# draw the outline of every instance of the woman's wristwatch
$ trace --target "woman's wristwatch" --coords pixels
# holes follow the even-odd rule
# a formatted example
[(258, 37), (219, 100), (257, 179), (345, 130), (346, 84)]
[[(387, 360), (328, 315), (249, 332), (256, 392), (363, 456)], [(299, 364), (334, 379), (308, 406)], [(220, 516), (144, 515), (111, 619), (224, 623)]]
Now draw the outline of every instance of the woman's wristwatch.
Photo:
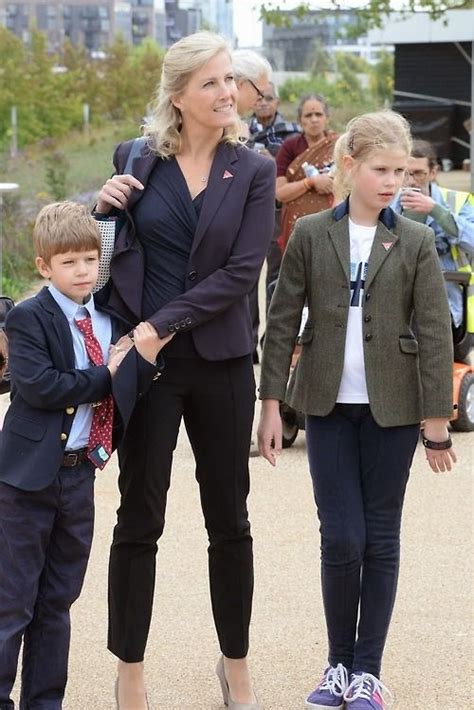
[(439, 442), (435, 442), (428, 439), (422, 436), (422, 442), (424, 447), (429, 449), (436, 450), (444, 450), (448, 449), (452, 447), (452, 441), (449, 435), (447, 440)]

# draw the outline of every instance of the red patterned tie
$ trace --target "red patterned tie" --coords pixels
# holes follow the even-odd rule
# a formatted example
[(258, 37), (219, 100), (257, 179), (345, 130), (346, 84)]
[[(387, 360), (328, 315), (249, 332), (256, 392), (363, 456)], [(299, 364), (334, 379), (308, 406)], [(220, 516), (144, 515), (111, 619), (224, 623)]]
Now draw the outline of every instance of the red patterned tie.
[[(94, 405), (94, 411), (88, 443), (88, 457), (98, 468), (103, 469), (110, 457), (112, 452), (113, 403), (113, 396), (110, 394), (98, 403)], [(83, 319), (75, 320), (75, 324), (83, 335), (86, 349), (90, 362), (95, 366), (99, 366), (104, 365), (104, 361), (101, 346), (93, 332), (91, 317), (89, 315)]]

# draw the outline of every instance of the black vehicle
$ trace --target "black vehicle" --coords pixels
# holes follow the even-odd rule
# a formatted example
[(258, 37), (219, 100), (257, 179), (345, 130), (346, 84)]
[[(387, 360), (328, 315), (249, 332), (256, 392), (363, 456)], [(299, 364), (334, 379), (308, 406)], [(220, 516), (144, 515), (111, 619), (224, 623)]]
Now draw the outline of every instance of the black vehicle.
[(14, 306), (14, 302), (9, 298), (4, 296), (0, 296), (0, 394), (10, 391), (10, 375), (8, 370), (7, 349), (7, 343), (4, 331), (5, 322), (7, 314)]

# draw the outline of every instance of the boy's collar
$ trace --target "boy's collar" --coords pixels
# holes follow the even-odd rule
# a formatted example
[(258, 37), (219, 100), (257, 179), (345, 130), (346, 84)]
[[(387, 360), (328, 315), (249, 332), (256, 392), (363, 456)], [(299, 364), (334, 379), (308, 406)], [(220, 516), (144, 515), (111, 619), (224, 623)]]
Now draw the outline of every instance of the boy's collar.
[[(69, 322), (72, 322), (77, 316), (80, 311), (86, 310), (92, 318), (95, 312), (95, 304), (93, 294), (90, 294), (87, 302), (83, 304), (79, 304), (63, 294), (52, 283), (48, 287), (49, 292), (66, 316)], [(82, 313), (83, 317), (86, 314)]]
[[(381, 221), (387, 229), (393, 229), (395, 225), (395, 216), (393, 210), (389, 207), (382, 209), (379, 215), (379, 221)], [(333, 209), (332, 214), (335, 220), (338, 221), (349, 213), (349, 196), (344, 201), (340, 203)]]

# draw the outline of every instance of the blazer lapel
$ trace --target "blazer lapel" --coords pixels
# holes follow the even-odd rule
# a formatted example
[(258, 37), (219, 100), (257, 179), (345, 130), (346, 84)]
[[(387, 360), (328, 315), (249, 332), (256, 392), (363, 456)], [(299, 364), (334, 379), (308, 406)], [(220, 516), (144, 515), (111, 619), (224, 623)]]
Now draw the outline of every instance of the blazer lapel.
[(230, 187), (235, 179), (238, 168), (237, 164), (238, 158), (237, 152), (233, 146), (221, 142), (218, 146), (214, 160), (212, 165), (206, 192), (197, 225), (192, 247), (191, 256), (195, 253), (211, 221)]
[(364, 290), (367, 292), (377, 273), (386, 259), (388, 258), (399, 238), (394, 232), (388, 229), (383, 223), (379, 221), (377, 227), (368, 263), (368, 270)]
[(58, 351), (64, 356), (65, 368), (74, 368), (75, 362), (74, 352), (72, 339), (69, 324), (63, 312), (49, 292), (47, 287), (42, 288), (37, 297), (43, 307), (51, 317), (52, 326), (56, 334), (58, 341)]
[(333, 223), (329, 228), (328, 232), (341, 265), (344, 275), (349, 287), (350, 283), (350, 246), (349, 235), (348, 216), (346, 215)]

